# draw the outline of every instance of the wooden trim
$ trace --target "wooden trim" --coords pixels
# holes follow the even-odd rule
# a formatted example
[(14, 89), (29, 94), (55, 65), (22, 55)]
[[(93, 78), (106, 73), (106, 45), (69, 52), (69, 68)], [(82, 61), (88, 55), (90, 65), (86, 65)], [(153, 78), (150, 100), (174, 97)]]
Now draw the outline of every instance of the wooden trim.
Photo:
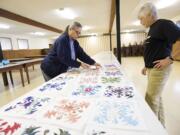
[(3, 17), (19, 22), (23, 23), (37, 27), (41, 28), (54, 32), (58, 33), (62, 33), (63, 31), (60, 29), (55, 28), (42, 23), (36, 21), (23, 16), (19, 15), (3, 9), (1, 7), (0, 10), (0, 16)]
[(111, 33), (112, 29), (115, 16), (115, 0), (111, 0), (111, 11), (110, 16), (109, 29), (109, 33)]
[[(82, 35), (78, 38), (83, 38), (95, 36), (99, 37), (104, 36), (110, 36), (110, 33), (102, 33), (104, 34), (92, 35)], [(134, 31), (128, 32), (120, 32), (120, 34), (125, 34), (127, 33), (132, 34), (136, 34), (141, 33), (146, 34), (146, 32), (142, 30), (138, 31)], [(117, 36), (117, 34), (111, 34), (111, 36)]]
[(122, 32), (119, 34), (127, 34), (125, 33), (133, 34), (142, 33), (146, 34), (147, 33), (143, 30), (139, 30), (137, 31), (126, 32)]

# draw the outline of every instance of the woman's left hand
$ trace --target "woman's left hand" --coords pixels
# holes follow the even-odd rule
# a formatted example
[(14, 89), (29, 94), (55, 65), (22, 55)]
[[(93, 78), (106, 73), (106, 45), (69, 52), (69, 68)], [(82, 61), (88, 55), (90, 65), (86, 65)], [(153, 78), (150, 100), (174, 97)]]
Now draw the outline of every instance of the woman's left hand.
[(168, 56), (167, 58), (159, 60), (154, 61), (153, 63), (155, 64), (154, 67), (154, 68), (161, 69), (162, 69), (169, 65), (173, 63), (173, 62)]
[(98, 69), (102, 67), (99, 63), (95, 63), (94, 66), (96, 66), (97, 70)]

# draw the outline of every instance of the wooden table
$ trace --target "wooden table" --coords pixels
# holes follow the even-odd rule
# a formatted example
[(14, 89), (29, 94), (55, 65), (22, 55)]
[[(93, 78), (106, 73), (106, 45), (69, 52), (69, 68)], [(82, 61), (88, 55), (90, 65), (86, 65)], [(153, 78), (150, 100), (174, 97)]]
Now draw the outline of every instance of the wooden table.
[(15, 58), (13, 59), (7, 59), (11, 62), (16, 62), (28, 60), (31, 60), (31, 58)]
[(11, 83), (14, 84), (12, 74), (12, 70), (19, 70), (20, 72), (20, 74), (23, 88), (25, 86), (24, 84), (23, 69), (23, 65), (21, 63), (17, 63), (15, 64), (11, 64), (5, 65), (1, 67), (0, 68), (0, 73), (2, 73), (3, 81), (5, 86), (9, 85), (8, 84), (7, 73), (5, 72), (9, 72)]
[(34, 59), (20, 62), (18, 62), (22, 64), (26, 73), (28, 84), (30, 84), (30, 80), (28, 68), (30, 66), (32, 66), (36, 64), (40, 64), (42, 62), (43, 58), (38, 58), (40, 59)]
[(32, 66), (36, 64), (40, 64), (42, 62), (43, 58), (38, 58), (40, 59), (36, 59), (21, 61), (14, 63), (13, 63), (0, 67), (0, 73), (2, 73), (2, 75), (3, 81), (5, 86), (8, 86), (7, 72), (9, 72), (11, 83), (14, 84), (12, 74), (12, 70), (19, 70), (20, 72), (21, 77), (22, 85), (25, 86), (24, 84), (23, 69), (23, 67), (26, 74), (28, 83), (29, 84), (30, 84), (30, 80), (28, 68), (30, 66)]
[(35, 55), (31, 56), (27, 56), (26, 58), (32, 58), (30, 59), (39, 58), (43, 58), (47, 55)]

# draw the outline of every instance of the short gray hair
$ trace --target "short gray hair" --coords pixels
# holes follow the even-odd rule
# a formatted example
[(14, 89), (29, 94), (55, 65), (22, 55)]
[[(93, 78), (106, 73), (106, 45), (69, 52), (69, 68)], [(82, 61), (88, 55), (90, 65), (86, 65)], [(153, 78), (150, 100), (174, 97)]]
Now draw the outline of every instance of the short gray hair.
[(82, 25), (78, 22), (73, 22), (72, 24), (67, 26), (64, 32), (65, 33), (67, 33), (70, 27), (71, 30), (72, 29), (76, 27), (81, 28), (82, 28)]
[(74, 27), (82, 28), (82, 25), (78, 22), (73, 22), (70, 26), (70, 28), (76, 28)]
[(157, 17), (157, 9), (156, 8), (152, 3), (148, 2), (149, 3), (144, 4), (140, 9), (138, 13), (138, 18), (144, 16), (150, 15), (154, 17)]

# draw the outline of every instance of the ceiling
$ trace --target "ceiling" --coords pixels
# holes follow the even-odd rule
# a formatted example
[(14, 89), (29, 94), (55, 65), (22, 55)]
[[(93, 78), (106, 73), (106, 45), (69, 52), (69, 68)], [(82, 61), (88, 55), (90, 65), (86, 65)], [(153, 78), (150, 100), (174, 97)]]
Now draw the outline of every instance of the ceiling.
[[(164, 1), (162, 2), (169, 1), (175, 1), (175, 4), (171, 6), (167, 6), (166, 8), (160, 9), (158, 11), (158, 16), (159, 18), (170, 19), (174, 21), (176, 21), (180, 20), (180, 0), (119, 0), (121, 1), (120, 5), (121, 21), (121, 31), (125, 31), (127, 30), (132, 31), (130, 30), (138, 31), (145, 30), (145, 28), (143, 26), (139, 25), (137, 26), (132, 23), (136, 22), (138, 20), (137, 17), (138, 12), (141, 6), (150, 1), (151, 2), (155, 4), (159, 1)], [(115, 18), (113, 26), (112, 33), (116, 33), (116, 20)]]
[[(78, 21), (82, 23), (82, 25), (87, 25), (91, 27), (88, 31), (83, 31), (83, 35), (94, 33), (102, 34), (103, 33), (108, 33), (109, 29), (110, 16), (111, 10), (111, 0), (0, 0), (0, 8), (7, 10), (14, 13), (31, 19), (53, 27), (59, 29), (64, 30), (67, 25), (74, 21)], [(133, 23), (136, 19), (139, 8), (143, 3), (147, 2), (147, 0), (120, 0), (120, 6), (121, 26), (121, 30), (132, 29), (143, 29), (143, 27), (133, 25)], [(0, 29), (0, 33), (8, 34), (25, 35), (30, 35), (31, 32), (35, 32), (37, 31), (47, 33), (42, 37), (52, 38), (60, 34), (39, 28), (29, 25), (17, 22), (1, 17), (0, 18), (0, 23), (6, 24), (10, 25), (10, 29), (5, 29), (7, 30)], [(177, 0), (176, 4), (170, 7), (160, 10), (159, 9), (159, 14), (160, 18), (164, 18), (173, 19), (173, 18), (180, 19), (180, 0)], [(70, 8), (77, 14), (77, 18), (73, 20), (68, 20), (61, 17), (54, 11), (60, 8), (64, 8), (66, 7)], [(114, 34), (116, 30), (115, 28), (116, 24), (114, 19), (113, 30)], [(152, 2), (156, 2), (158, 0), (151, 0)]]

